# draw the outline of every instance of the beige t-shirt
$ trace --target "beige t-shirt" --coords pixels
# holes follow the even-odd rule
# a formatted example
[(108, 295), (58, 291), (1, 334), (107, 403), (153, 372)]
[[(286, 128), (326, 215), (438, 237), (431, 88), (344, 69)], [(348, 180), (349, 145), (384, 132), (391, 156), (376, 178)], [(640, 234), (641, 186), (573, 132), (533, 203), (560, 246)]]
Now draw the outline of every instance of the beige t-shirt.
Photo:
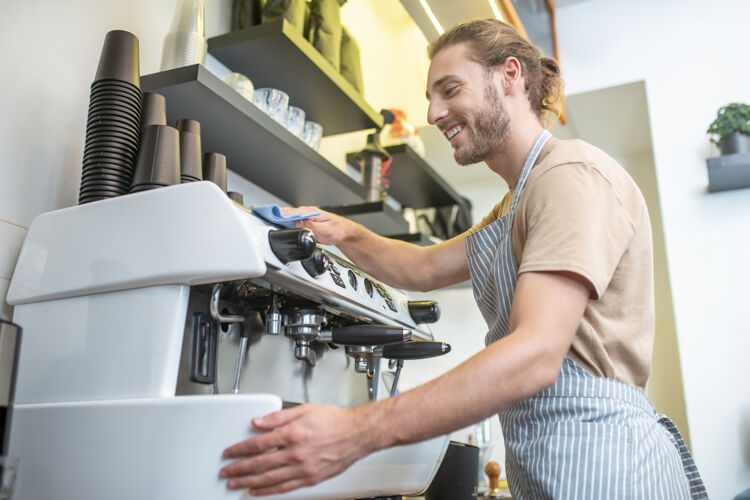
[[(565, 140), (546, 145), (528, 177), (525, 187), (521, 193), (512, 229), (512, 242), (520, 273), (532, 271), (570, 271), (583, 277), (594, 287), (569, 352), (570, 357), (593, 375), (615, 379), (644, 390), (650, 372), (654, 334), (654, 312), (652, 234), (647, 208), (640, 190), (626, 171), (603, 151), (580, 140)], [(510, 211), (514, 192), (509, 192), (492, 211), (469, 231), (474, 232), (493, 222)]]

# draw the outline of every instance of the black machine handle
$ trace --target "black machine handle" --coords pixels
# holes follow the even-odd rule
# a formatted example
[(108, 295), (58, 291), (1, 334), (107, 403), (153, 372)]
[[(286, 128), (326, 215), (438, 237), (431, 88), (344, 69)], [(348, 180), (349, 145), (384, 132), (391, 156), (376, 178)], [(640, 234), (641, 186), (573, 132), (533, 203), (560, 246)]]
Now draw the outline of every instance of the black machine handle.
[(410, 315), (415, 322), (419, 324), (426, 323), (434, 323), (438, 321), (440, 317), (440, 309), (438, 303), (433, 300), (426, 300), (422, 301), (408, 301), (408, 308)]
[(402, 327), (385, 325), (368, 325), (354, 325), (336, 328), (332, 329), (332, 342), (336, 344), (367, 346), (397, 343), (403, 342), (411, 338), (412, 334), (411, 330)]
[(451, 346), (447, 343), (436, 341), (417, 341), (415, 342), (405, 342), (386, 345), (382, 348), (383, 354), (383, 358), (387, 359), (404, 360), (408, 360), (425, 359), (446, 354), (451, 351)]

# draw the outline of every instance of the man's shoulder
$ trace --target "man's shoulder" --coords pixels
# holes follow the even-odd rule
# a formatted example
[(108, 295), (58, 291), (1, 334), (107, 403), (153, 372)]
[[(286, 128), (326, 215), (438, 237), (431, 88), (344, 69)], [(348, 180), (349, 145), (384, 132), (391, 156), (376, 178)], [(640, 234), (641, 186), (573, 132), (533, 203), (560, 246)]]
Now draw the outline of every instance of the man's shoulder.
[(615, 171), (623, 169), (614, 159), (601, 149), (580, 139), (563, 140), (559, 139), (546, 148), (531, 173), (536, 177), (553, 168), (565, 165), (577, 165), (600, 170), (602, 174), (606, 176), (610, 175)]

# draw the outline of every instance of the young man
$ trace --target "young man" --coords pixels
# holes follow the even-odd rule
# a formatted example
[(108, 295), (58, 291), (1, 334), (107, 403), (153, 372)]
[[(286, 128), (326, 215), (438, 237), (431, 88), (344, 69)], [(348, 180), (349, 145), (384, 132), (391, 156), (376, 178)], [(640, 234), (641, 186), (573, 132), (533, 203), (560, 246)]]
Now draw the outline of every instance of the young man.
[(644, 198), (628, 174), (603, 152), (581, 141), (560, 141), (543, 129), (541, 119), (555, 107), (562, 85), (556, 61), (544, 57), (512, 28), (495, 20), (478, 20), (456, 26), (431, 44), (427, 96), (430, 101), (427, 121), (437, 126), (451, 143), (458, 164), (482, 162), (505, 180), (511, 190), (491, 213), (468, 232), (436, 246), (424, 248), (383, 238), (348, 220), (326, 213), (299, 224), (314, 231), (320, 243), (338, 246), (354, 263), (381, 281), (406, 289), (426, 291), (471, 279), (478, 305), (489, 326), (485, 349), (461, 365), (433, 381), (395, 397), (351, 409), (304, 405), (253, 420), (255, 428), (276, 431), (228, 447), (224, 456), (239, 459), (221, 470), (231, 489), (249, 488), (253, 495), (278, 493), (317, 483), (346, 469), (352, 462), (378, 449), (418, 441), (460, 429), (499, 412), (505, 441), (508, 481), (514, 498), (705, 498), (705, 492), (687, 450), (673, 425), (656, 414), (643, 394), (650, 367), (654, 329), (651, 229)]

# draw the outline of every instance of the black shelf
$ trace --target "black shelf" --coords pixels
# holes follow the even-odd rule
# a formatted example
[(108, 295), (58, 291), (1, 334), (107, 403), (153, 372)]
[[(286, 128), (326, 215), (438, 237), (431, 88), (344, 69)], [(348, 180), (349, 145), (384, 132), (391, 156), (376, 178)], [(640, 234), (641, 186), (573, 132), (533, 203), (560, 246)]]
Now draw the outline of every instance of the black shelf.
[(364, 101), (363, 97), (310, 43), (284, 19), (248, 28), (208, 39), (208, 52), (233, 71), (241, 73), (250, 78), (256, 88), (268, 87), (280, 89), (289, 94), (290, 104), (302, 108), (306, 113), (306, 118), (322, 125), (324, 135), (331, 135), (382, 126), (382, 116)]
[(716, 192), (728, 190), (746, 188), (750, 187), (750, 153), (738, 153), (706, 159), (707, 164), (709, 184), (709, 192)]
[[(328, 205), (361, 203), (365, 198), (364, 188), (243, 97), (201, 65), (193, 65), (141, 77), (141, 90), (161, 93), (166, 98), (168, 123), (173, 125), (179, 118), (197, 119), (201, 124), (203, 152), (218, 152), (226, 155), (228, 167), (248, 180), (293, 205)], [(399, 232), (398, 225), (390, 232)]]
[(389, 177), (391, 184), (388, 190), (388, 194), (405, 206), (416, 208), (439, 207), (453, 205), (463, 205), (464, 201), (456, 191), (421, 157), (407, 144), (402, 144), (384, 147), (393, 158)]
[(409, 227), (407, 221), (402, 217), (400, 213), (381, 201), (346, 205), (322, 207), (325, 210), (345, 217), (361, 224), (376, 233), (382, 235), (390, 235), (396, 233), (407, 233)]

